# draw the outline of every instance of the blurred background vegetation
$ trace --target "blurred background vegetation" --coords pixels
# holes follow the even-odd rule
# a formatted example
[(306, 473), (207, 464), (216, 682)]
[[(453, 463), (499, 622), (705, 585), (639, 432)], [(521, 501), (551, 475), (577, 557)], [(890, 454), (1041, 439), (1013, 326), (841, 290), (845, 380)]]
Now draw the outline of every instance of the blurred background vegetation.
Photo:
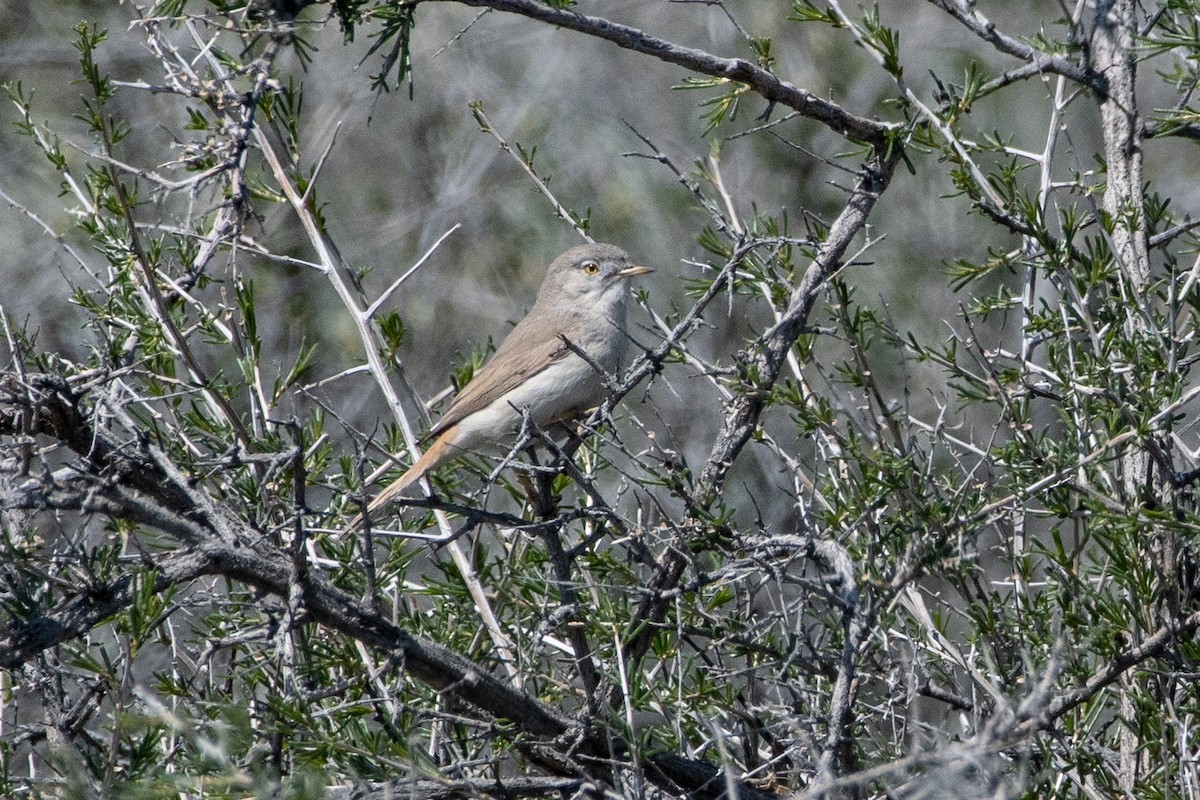
[[(1180, 0), (1139, 8), (1138, 120), (1179, 134), (1146, 140), (1145, 170), (1125, 213), (1100, 211), (1110, 185), (1096, 91), (1047, 71), (977, 97), (965, 89), (1021, 65), (951, 18), (952, 3), (583, 2), (572, 7), (705, 52), (757, 62), (804, 90), (890, 127), (904, 158), (833, 280), (823, 275), (781, 377), (759, 384), (753, 366), (859, 180), (886, 155), (746, 91), (735, 108), (720, 103), (737, 84), (684, 88), (694, 73), (595, 38), (514, 15), (434, 1), (416, 4), (409, 76), (387, 63), (382, 22), (412, 4), (345, 2), (304, 8), (274, 63), (256, 120), (311, 188), (323, 227), (369, 302), (454, 229), (377, 316), (380, 350), (417, 429), (529, 306), (551, 258), (580, 240), (497, 137), (518, 150), (589, 232), (653, 268), (630, 315), (640, 351), (654, 347), (724, 269), (737, 272), (650, 380), (639, 382), (577, 460), (587, 480), (556, 478), (548, 514), (513, 484), (477, 490), (490, 462), (449, 467), (436, 484), (461, 540), (427, 547), (435, 513), (419, 505), (388, 517), (377, 541), (343, 532), (366, 492), (361, 477), (401, 446), (380, 378), (365, 371), (361, 332), (314, 255), (314, 242), (256, 145), (244, 179), (252, 191), (240, 251), (222, 250), (178, 315), (212, 384), (194, 378), (155, 319), (122, 226), (135, 209), (168, 292), (194, 254), (176, 223), (210, 224), (229, 197), (224, 177), (187, 195), (146, 179), (194, 177), (179, 162), (233, 139), (214, 103), (163, 92), (163, 42), (208, 75), (199, 41), (220, 41), (223, 68), (253, 64), (278, 30), (232, 3), (0, 2), (0, 77), (13, 100), (0, 115), (0, 301), (9, 329), (4, 379), (38, 369), (80, 381), (80, 424), (171, 461), (154, 480), (212, 504), (186, 520), (231, 515), (268, 570), (216, 570), (170, 583), (170, 563), (198, 544), (131, 511), (97, 507), (62, 474), (86, 475), (97, 493), (125, 474), (4, 428), (4, 546), (0, 787), (32, 796), (300, 796), (479, 795), (485, 782), (535, 795), (747, 797), (806, 790), (817, 797), (1197, 797), (1195, 564), (1196, 392), (1190, 372), (1197, 294), (1191, 219), (1199, 198), (1192, 103), (1200, 57), (1199, 8)], [(609, 738), (611, 761), (549, 768), (525, 720), (460, 702), (465, 679), (440, 686), (382, 642), (386, 623), (470, 660), (472, 669)], [(992, 22), (1039, 53), (1092, 67), (1092, 5), (980, 0)], [(24, 660), (9, 655), (25, 628), (128, 578), (134, 588), (118, 610)], [(733, 409), (760, 397), (765, 411), (727, 465), (716, 458)], [(1142, 279), (1111, 253), (1130, 231), (1160, 235)], [(109, 159), (88, 109), (100, 84), (112, 89), (100, 116), (126, 131)], [(538, 731), (565, 760), (592, 734)], [(97, 213), (82, 213), (64, 173), (97, 188)], [(301, 361), (306, 368), (265, 403), (255, 389)], [(649, 600), (663, 601), (646, 650), (633, 646)], [(675, 760), (726, 771), (689, 784)], [(143, 191), (131, 206), (110, 190), (114, 174)], [(325, 579), (360, 616), (331, 613)], [(722, 215), (746, 226), (742, 237), (713, 232)], [(0, 383), (0, 412), (24, 402)], [(520, 784), (546, 774), (590, 783)], [(1045, 176), (1033, 164), (1054, 138)], [(596, 664), (574, 656), (590, 641)]]

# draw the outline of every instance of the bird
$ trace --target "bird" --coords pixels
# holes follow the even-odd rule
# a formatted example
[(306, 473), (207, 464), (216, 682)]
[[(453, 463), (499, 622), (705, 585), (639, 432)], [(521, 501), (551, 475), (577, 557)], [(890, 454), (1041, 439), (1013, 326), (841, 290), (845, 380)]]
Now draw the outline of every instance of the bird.
[[(517, 324), (478, 373), (466, 385), (425, 438), (432, 443), (410, 468), (385, 488), (369, 503), (366, 514), (376, 513), (438, 465), (462, 454), (512, 445), (527, 413), (533, 424), (543, 429), (579, 417), (602, 402), (607, 394), (607, 378), (619, 369), (629, 341), (626, 321), (631, 289), (629, 279), (654, 271), (648, 267), (635, 264), (625, 251), (612, 244), (590, 243), (570, 248), (551, 263), (531, 309)], [(363, 521), (362, 514), (349, 527), (356, 530)]]

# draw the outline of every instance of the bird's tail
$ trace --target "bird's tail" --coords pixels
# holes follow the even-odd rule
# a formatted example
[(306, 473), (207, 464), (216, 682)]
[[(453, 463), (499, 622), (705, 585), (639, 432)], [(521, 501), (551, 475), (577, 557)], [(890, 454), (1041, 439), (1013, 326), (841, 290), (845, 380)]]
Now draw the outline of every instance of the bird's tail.
[[(441, 435), (435, 441), (404, 474), (384, 488), (368, 505), (366, 514), (374, 516), (391, 501), (402, 495), (405, 490), (424, 476), (427, 472), (455, 454), (455, 449), (449, 442), (455, 438), (456, 429), (452, 427)], [(364, 521), (364, 515), (360, 513), (351, 522), (347, 529), (350, 534), (362, 529)]]

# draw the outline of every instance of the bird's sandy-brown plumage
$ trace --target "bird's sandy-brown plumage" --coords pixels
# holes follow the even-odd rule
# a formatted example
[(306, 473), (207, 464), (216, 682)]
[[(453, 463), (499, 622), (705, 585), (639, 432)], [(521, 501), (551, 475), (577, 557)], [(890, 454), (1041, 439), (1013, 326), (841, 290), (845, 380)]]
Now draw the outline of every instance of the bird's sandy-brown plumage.
[[(570, 249), (551, 264), (533, 307), (504, 340), (492, 357), (463, 389), (429, 434), (433, 443), (410, 468), (369, 503), (367, 513), (372, 515), (442, 462), (476, 448), (510, 439), (525, 408), (539, 427), (546, 427), (582, 413), (603, 400), (605, 375), (598, 373), (593, 364), (610, 373), (617, 370), (626, 347), (625, 316), (629, 291), (627, 279), (651, 270), (633, 265), (625, 252), (612, 245), (590, 244)], [(585, 361), (565, 341), (589, 354)], [(351, 525), (351, 530), (361, 526), (361, 514)]]

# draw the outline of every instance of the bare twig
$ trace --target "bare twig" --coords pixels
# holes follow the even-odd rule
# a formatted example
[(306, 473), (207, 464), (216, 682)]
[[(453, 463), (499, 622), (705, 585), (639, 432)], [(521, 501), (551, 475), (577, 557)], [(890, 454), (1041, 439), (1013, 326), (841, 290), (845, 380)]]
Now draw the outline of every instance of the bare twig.
[(557, 216), (564, 221), (569, 223), (586, 242), (594, 241), (585, 228), (577, 220), (576, 216), (560, 203), (547, 184), (533, 169), (532, 160), (523, 156), (512, 147), (486, 116), (481, 102), (476, 101), (470, 104), (471, 110), (482, 131), (491, 134), (497, 141), (502, 150), (514, 158), (554, 209)]

